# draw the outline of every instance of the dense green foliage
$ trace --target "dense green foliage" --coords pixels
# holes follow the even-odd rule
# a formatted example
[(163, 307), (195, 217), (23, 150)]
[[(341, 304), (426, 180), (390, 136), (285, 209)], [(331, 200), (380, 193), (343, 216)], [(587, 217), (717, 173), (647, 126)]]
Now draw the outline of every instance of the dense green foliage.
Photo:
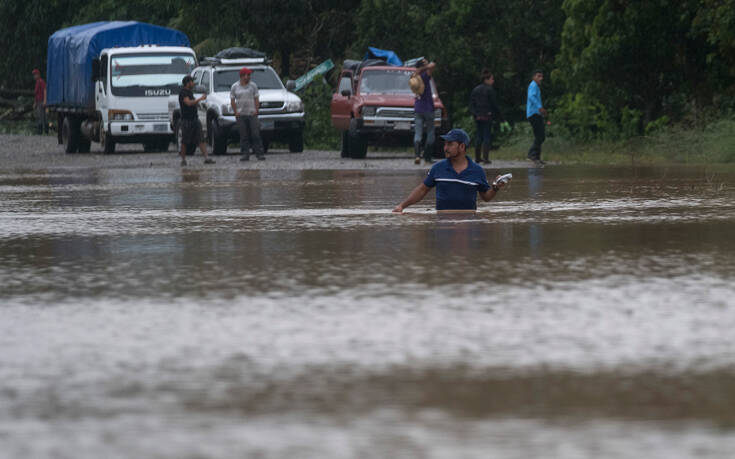
[[(207, 55), (227, 46), (251, 46), (267, 52), (284, 78), (295, 78), (329, 57), (338, 65), (343, 58), (361, 58), (368, 45), (394, 50), (405, 59), (424, 55), (438, 64), (435, 79), (455, 125), (474, 129), (467, 108), (469, 94), (483, 68), (493, 70), (501, 106), (510, 122), (525, 120), (525, 93), (533, 69), (544, 70), (543, 96), (557, 136), (576, 141), (616, 141), (654, 134), (670, 125), (699, 126), (735, 108), (735, 0), (652, 0), (644, 2), (625, 0), (519, 0), (512, 2), (477, 0), (450, 0), (440, 3), (430, 0), (284, 0), (276, 2), (265, 0), (144, 0), (83, 2), (79, 0), (3, 0), (0, 4), (0, 40), (5, 58), (0, 62), (0, 87), (25, 88), (32, 86), (30, 70), (36, 66), (44, 71), (47, 37), (59, 28), (99, 20), (139, 20), (177, 28), (188, 34), (199, 55)], [(328, 122), (330, 87), (318, 81), (303, 93), (309, 116), (306, 144), (332, 145), (338, 141)], [(329, 73), (326, 82), (334, 86), (337, 72)]]

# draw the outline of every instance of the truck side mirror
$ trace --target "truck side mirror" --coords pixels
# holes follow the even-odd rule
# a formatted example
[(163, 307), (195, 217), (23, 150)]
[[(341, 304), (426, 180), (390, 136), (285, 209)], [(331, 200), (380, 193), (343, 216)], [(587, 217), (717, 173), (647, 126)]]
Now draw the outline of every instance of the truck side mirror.
[(341, 95), (349, 98), (351, 95), (351, 90), (347, 89), (343, 89), (341, 92)]
[(96, 58), (92, 60), (92, 82), (97, 82), (100, 78), (100, 59)]
[(195, 87), (194, 85), (193, 92), (196, 93), (206, 93), (207, 91), (206, 87), (202, 85), (196, 85)]
[(296, 84), (294, 80), (290, 80), (289, 78), (286, 83), (286, 89), (290, 91), (294, 91), (296, 87)]

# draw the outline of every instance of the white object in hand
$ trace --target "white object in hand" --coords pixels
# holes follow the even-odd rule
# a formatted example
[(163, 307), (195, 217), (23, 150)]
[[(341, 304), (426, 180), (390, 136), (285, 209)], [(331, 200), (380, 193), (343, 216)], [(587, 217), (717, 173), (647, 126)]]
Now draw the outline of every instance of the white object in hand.
[(505, 184), (509, 182), (512, 178), (512, 173), (508, 173), (501, 176), (496, 179), (493, 183), (493, 185)]

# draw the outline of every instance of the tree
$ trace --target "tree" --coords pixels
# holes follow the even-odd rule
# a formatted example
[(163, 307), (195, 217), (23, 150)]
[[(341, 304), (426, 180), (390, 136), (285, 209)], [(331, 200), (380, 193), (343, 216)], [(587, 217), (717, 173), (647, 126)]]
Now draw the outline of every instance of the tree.
[(685, 76), (698, 68), (692, 59), (689, 33), (693, 1), (652, 0), (641, 2), (625, 0), (564, 0), (563, 7), (566, 17), (562, 34), (562, 45), (552, 77), (568, 95), (564, 100), (567, 109), (573, 109), (570, 104), (574, 101), (584, 100), (606, 112), (601, 118), (621, 121), (623, 113), (634, 109), (643, 115), (639, 118), (628, 116), (628, 119), (640, 119), (644, 125), (661, 114), (665, 100), (684, 86)]

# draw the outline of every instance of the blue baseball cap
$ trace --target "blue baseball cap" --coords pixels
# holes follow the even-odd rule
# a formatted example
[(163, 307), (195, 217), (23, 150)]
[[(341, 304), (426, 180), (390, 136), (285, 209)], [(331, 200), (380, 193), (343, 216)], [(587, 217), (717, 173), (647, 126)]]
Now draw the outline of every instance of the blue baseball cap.
[(450, 130), (446, 135), (439, 136), (446, 141), (454, 141), (464, 143), (467, 147), (470, 142), (470, 138), (468, 134), (462, 129), (458, 128), (455, 128)]

